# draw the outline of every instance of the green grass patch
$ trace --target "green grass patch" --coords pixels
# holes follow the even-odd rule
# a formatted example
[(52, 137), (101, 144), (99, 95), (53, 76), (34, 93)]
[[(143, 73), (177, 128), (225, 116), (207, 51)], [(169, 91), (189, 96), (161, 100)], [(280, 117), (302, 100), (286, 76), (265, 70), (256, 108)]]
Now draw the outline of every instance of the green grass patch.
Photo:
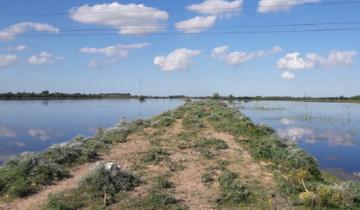
[(114, 165), (111, 169), (103, 164), (99, 164), (92, 172), (82, 179), (78, 187), (72, 190), (54, 195), (50, 195), (44, 207), (47, 210), (66, 210), (83, 208), (96, 209), (103, 209), (117, 201), (119, 192), (125, 192), (131, 190), (140, 183), (139, 178), (128, 172), (122, 170)]
[(219, 181), (221, 190), (221, 194), (217, 201), (220, 205), (229, 206), (236, 205), (240, 205), (238, 204), (249, 202), (251, 195), (250, 190), (243, 184), (239, 181), (238, 176), (238, 175), (234, 173), (227, 170), (226, 169), (220, 177), (219, 176)]
[(157, 164), (158, 164), (162, 161), (168, 158), (170, 154), (164, 149), (159, 147), (154, 147), (144, 154), (143, 158), (142, 156), (142, 161), (146, 163)]

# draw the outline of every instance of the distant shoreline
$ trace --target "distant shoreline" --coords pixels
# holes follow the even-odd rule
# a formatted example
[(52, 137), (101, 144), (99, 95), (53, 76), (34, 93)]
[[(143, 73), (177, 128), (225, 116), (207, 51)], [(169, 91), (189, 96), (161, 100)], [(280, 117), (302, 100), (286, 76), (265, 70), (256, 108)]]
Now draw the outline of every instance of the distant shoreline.
[(280, 96), (265, 96), (267, 97), (257, 96), (253, 97), (249, 96), (240, 96), (240, 97), (231, 95), (227, 96), (222, 96), (218, 94), (214, 94), (213, 96), (190, 96), (180, 95), (160, 96), (138, 95), (132, 95), (129, 93), (104, 93), (94, 94), (72, 93), (58, 93), (60, 92), (51, 93), (48, 91), (44, 91), (40, 93), (17, 92), (19, 93), (0, 93), (0, 101), (14, 101), (37, 100), (78, 100), (101, 99), (137, 99), (141, 101), (148, 99), (182, 99), (186, 100), (197, 99), (211, 99), (226, 100), (233, 101), (231, 100), (246, 101), (282, 101), (315, 102), (320, 102), (353, 103), (360, 103), (360, 96), (346, 97), (341, 96), (339, 97), (302, 97)]

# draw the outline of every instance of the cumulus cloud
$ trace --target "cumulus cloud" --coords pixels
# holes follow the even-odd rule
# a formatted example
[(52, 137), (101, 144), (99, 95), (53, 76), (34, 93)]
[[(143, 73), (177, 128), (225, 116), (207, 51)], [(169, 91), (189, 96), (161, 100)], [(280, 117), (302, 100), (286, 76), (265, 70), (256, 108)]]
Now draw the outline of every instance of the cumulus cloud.
[(304, 4), (313, 3), (317, 3), (321, 1), (319, 0), (293, 0), (289, 1), (279, 0), (260, 0), (258, 6), (258, 12), (261, 13), (276, 12), (281, 11), (285, 11), (295, 6), (299, 6)]
[(28, 135), (34, 138), (41, 139), (39, 140), (45, 141), (49, 140), (51, 137), (50, 133), (46, 130), (42, 129), (40, 129), (33, 128), (28, 130)]
[(274, 47), (270, 50), (262, 50), (254, 52), (248, 52), (236, 51), (230, 52), (229, 47), (227, 46), (222, 46), (220, 47), (214, 48), (212, 52), (212, 58), (224, 61), (225, 63), (230, 65), (237, 66), (248, 61), (253, 60), (259, 58), (261, 58), (276, 54), (282, 51), (282, 48), (278, 47)]
[(205, 16), (207, 17), (196, 16), (196, 17), (183, 21), (182, 21), (175, 23), (175, 26), (178, 30), (183, 31), (186, 33), (198, 33), (203, 31), (211, 27), (215, 24), (216, 18), (216, 16)]
[(4, 126), (0, 126), (0, 137), (15, 137), (16, 135), (16, 133), (10, 129)]
[(315, 53), (309, 53), (303, 56), (298, 52), (289, 53), (284, 56), (278, 60), (277, 65), (278, 69), (285, 71), (281, 75), (282, 78), (287, 80), (294, 79), (296, 75), (291, 71), (302, 70), (307, 70), (317, 68), (332, 68), (338, 66), (350, 66), (353, 62), (353, 58), (358, 53), (355, 51), (339, 51), (333, 50), (325, 57)]
[(5, 68), (13, 64), (17, 61), (18, 57), (15, 55), (0, 55), (0, 70)]
[(37, 54), (30, 57), (29, 56), (28, 63), (31, 64), (51, 64), (55, 62), (57, 60), (64, 59), (61, 57), (55, 56), (52, 54), (45, 51), (42, 52)]
[(46, 32), (51, 33), (59, 33), (59, 29), (51, 25), (45, 23), (27, 22), (21, 22), (23, 23), (18, 23), (10, 26), (1, 30), (0, 31), (0, 40), (4, 40), (6, 41), (15, 39), (17, 35), (23, 34), (24, 33), (28, 31)]
[(204, 0), (202, 3), (189, 5), (187, 8), (188, 10), (196, 12), (203, 15), (214, 15), (222, 17), (223, 16), (230, 16), (234, 14), (239, 13), (242, 9), (243, 4), (243, 0), (225, 1), (227, 0)]
[(102, 4), (98, 4), (91, 6), (86, 4), (80, 7), (71, 9), (70, 12), (70, 17), (74, 20), (81, 23), (88, 24), (93, 24), (109, 26), (119, 30), (119, 34), (146, 34), (161, 31), (165, 29), (166, 27), (164, 23), (168, 18), (168, 14), (166, 11), (162, 11), (152, 7), (148, 7), (142, 4), (122, 4), (115, 2), (114, 3)]
[(96, 54), (107, 57), (109, 59), (103, 59), (95, 58), (90, 60), (88, 65), (90, 68), (94, 68), (98, 66), (98, 62), (102, 62), (109, 63), (117, 62), (122, 59), (127, 58), (132, 51), (144, 48), (150, 45), (150, 43), (137, 43), (133, 44), (127, 44), (129, 45), (123, 44), (119, 44), (102, 48), (93, 48), (85, 47), (81, 49), (80, 48), (80, 52), (88, 54)]
[(197, 56), (201, 54), (201, 51), (197, 50), (192, 50), (184, 48), (181, 49), (177, 49), (166, 56), (156, 56), (154, 59), (154, 64), (159, 66), (160, 67), (162, 71), (185, 70), (189, 69), (192, 62), (192, 58)]

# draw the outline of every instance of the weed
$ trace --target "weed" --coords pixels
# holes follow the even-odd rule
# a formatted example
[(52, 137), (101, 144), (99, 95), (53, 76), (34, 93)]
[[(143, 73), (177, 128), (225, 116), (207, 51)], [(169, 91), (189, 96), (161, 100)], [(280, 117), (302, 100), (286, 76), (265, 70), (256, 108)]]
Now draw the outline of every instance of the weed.
[(222, 192), (220, 196), (217, 201), (221, 205), (235, 205), (249, 201), (251, 194), (247, 187), (241, 183), (240, 183), (238, 179), (237, 180), (238, 175), (232, 172), (225, 170), (221, 176), (219, 178), (220, 187)]
[(162, 148), (158, 147), (156, 147), (151, 149), (143, 156), (142, 160), (146, 163), (149, 163), (158, 164), (165, 159), (170, 155), (167, 151)]

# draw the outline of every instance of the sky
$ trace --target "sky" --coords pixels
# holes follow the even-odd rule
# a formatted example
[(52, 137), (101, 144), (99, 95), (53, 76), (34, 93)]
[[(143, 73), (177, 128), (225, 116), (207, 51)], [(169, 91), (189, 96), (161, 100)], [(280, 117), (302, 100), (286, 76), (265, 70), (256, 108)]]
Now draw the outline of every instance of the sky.
[(360, 94), (360, 70), (359, 66), (360, 36), (360, 1), (319, 0), (142, 0), (103, 1), (94, 0), (14, 0), (0, 2), (0, 92), (35, 91), (99, 93), (116, 92), (149, 95), (174, 95), (181, 94), (193, 96), (212, 95), (215, 91), (222, 95), (249, 96), (303, 96), (305, 92), (309, 96), (351, 96)]

